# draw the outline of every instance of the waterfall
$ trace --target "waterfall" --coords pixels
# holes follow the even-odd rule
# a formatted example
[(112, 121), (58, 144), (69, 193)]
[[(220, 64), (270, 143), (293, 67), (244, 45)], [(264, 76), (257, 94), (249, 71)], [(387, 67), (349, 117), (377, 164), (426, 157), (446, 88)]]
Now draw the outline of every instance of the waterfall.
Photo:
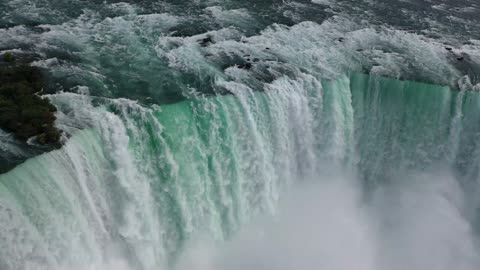
[[(243, 263), (254, 269), (278, 269), (278, 265), (252, 259), (270, 250), (266, 258), (284, 258), (280, 269), (293, 269), (295, 265), (310, 267), (317, 262), (316, 252), (327, 251), (326, 269), (345, 269), (356, 265), (361, 269), (402, 269), (402, 263), (410, 269), (452, 269), (473, 269), (478, 255), (475, 232), (478, 228), (478, 166), (480, 159), (478, 142), (480, 110), (478, 93), (458, 91), (445, 87), (353, 73), (333, 80), (320, 79), (300, 72), (295, 78), (281, 77), (265, 85), (261, 92), (241, 83), (219, 80), (214, 83), (232, 93), (228, 95), (202, 96), (171, 104), (146, 106), (128, 99), (109, 99), (71, 93), (58, 93), (48, 97), (61, 110), (59, 117), (65, 128), (81, 127), (61, 149), (32, 158), (0, 177), (0, 269), (5, 270), (30, 269), (170, 269), (183, 267), (199, 236), (221, 246), (230, 242), (233, 247), (225, 248), (226, 256), (209, 269), (234, 269)], [(265, 228), (265, 223), (274, 228), (264, 234), (271, 241), (244, 245), (252, 233), (244, 228)], [(309, 253), (288, 252), (283, 245), (310, 246), (315, 243), (322, 247)], [(256, 221), (264, 214), (278, 217), (276, 224)], [(298, 230), (298, 241), (292, 241), (289, 229)], [(309, 233), (311, 224), (318, 224), (318, 232)], [(338, 226), (338, 233), (324, 234)]]

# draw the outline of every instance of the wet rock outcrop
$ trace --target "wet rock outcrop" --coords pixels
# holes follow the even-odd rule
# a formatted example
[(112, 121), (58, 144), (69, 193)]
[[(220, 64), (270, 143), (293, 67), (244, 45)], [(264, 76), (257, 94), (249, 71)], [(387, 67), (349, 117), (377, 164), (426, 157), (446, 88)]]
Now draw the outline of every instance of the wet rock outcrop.
[(31, 138), (34, 138), (35, 142), (41, 145), (48, 145), (58, 147), (62, 132), (54, 126), (56, 108), (50, 102), (47, 98), (43, 98), (39, 95), (42, 91), (43, 82), (41, 71), (37, 68), (29, 65), (20, 61), (16, 61), (15, 56), (10, 53), (4, 53), (0, 58), (0, 128), (14, 134), (17, 139), (25, 142)]

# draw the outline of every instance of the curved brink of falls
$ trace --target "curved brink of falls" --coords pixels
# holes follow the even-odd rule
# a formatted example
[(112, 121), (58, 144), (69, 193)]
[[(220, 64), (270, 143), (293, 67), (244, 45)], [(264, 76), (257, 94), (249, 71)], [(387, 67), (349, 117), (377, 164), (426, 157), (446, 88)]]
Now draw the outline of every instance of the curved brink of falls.
[[(321, 184), (340, 175), (348, 175), (345, 188), (330, 187), (318, 194), (304, 194), (297, 198), (298, 208), (286, 213), (286, 221), (266, 236), (275, 239), (271, 245), (253, 242), (238, 258), (233, 247), (227, 260), (214, 262), (209, 268), (237, 269), (243, 264), (253, 269), (276, 269), (275, 258), (284, 258), (280, 263), (286, 269), (317, 266), (315, 249), (299, 254), (278, 248), (286, 243), (300, 250), (318, 239), (330, 255), (325, 267), (367, 269), (437, 269), (474, 269), (478, 254), (475, 230), (478, 226), (478, 187), (480, 96), (473, 92), (453, 91), (446, 87), (354, 74), (333, 81), (321, 80), (301, 73), (296, 79), (280, 78), (267, 85), (264, 92), (255, 92), (244, 85), (233, 82), (216, 82), (234, 95), (192, 99), (174, 104), (146, 108), (127, 100), (103, 100), (99, 106), (93, 106), (91, 97), (65, 93), (50, 96), (57, 106), (71, 111), (77, 119), (89, 119), (94, 125), (74, 135), (62, 149), (31, 159), (0, 178), (0, 269), (157, 269), (182, 267), (184, 252), (198, 235), (217, 241), (229, 240), (240, 227), (262, 213), (277, 213), (280, 194), (290, 191), (301, 182)], [(326, 200), (309, 210), (300, 204), (316, 202), (321, 199)], [(340, 235), (328, 233), (328, 226), (334, 226)], [(314, 220), (319, 228), (303, 227)], [(262, 261), (263, 255), (274, 256), (268, 261)], [(194, 258), (193, 266), (201, 268)]]

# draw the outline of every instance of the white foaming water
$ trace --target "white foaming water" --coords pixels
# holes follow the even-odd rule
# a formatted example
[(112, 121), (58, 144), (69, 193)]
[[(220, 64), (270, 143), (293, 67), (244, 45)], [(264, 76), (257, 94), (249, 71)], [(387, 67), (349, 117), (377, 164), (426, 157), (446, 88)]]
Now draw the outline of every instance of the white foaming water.
[(381, 256), (378, 269), (390, 269), (394, 270), (407, 269), (477, 269), (479, 261), (478, 241), (466, 216), (465, 194), (458, 185), (458, 180), (447, 170), (440, 168), (434, 171), (418, 173), (412, 172), (405, 172), (397, 176), (398, 181), (379, 190), (375, 196), (373, 203), (373, 210), (380, 224), (379, 233)]
[[(397, 78), (413, 78), (424, 81), (433, 81), (440, 84), (455, 85), (461, 73), (452, 65), (450, 52), (446, 50), (444, 45), (433, 39), (425, 36), (385, 27), (373, 27), (367, 24), (358, 24), (339, 16), (335, 16), (320, 24), (313, 22), (302, 22), (290, 27), (275, 24), (267, 28), (257, 35), (245, 37), (235, 28), (229, 27), (190, 37), (175, 37), (165, 36), (159, 38), (156, 49), (159, 56), (168, 59), (170, 67), (180, 70), (193, 73), (200, 78), (229, 76), (228, 69), (222, 70), (218, 65), (225, 59), (259, 59), (258, 63), (253, 63), (253, 70), (265, 73), (265, 69), (273, 73), (283, 74), (281, 68), (306, 70), (323, 78), (335, 79), (346, 71), (368, 71), (373, 74)], [(455, 52), (458, 56), (463, 52), (468, 53), (474, 59), (478, 50), (474, 45)], [(198, 40), (211, 36), (214, 43), (204, 48), (199, 45)]]
[(204, 9), (205, 17), (213, 16), (214, 20), (219, 23), (223, 26), (249, 26), (256, 23), (254, 18), (250, 16), (247, 10), (243, 9), (225, 10), (220, 6), (212, 6)]
[(2, 130), (0, 130), (0, 150), (4, 153), (4, 157), (13, 159), (21, 157), (28, 156), (28, 153), (27, 153), (19, 147), (18, 143), (15, 139), (13, 135)]
[(314, 182), (308, 182), (298, 185), (289, 192), (280, 203), (278, 216), (268, 218), (262, 218), (245, 228), (228, 243), (218, 244), (216, 249), (210, 249), (211, 254), (202, 254), (200, 259), (194, 250), (188, 253), (178, 269), (197, 269), (201, 270), (212, 269), (224, 270), (245, 269), (334, 269), (345, 270), (353, 268), (363, 270), (376, 269), (376, 241), (371, 220), (363, 203), (358, 189), (353, 182), (345, 177), (331, 175), (317, 178)]
[(264, 217), (247, 226), (230, 241), (222, 244), (195, 243), (185, 253), (177, 270), (196, 269), (202, 270), (269, 269), (291, 270), (296, 269), (325, 269), (340, 270), (359, 269), (363, 270), (438, 269), (453, 269), (472, 270), (477, 268), (479, 261), (479, 252), (472, 229), (462, 213), (464, 196), (455, 179), (446, 171), (432, 173), (403, 173), (411, 179), (382, 188), (374, 195), (373, 200), (365, 200), (355, 178), (337, 173), (327, 175), (320, 172), (314, 182), (305, 182), (291, 189), (280, 204), (278, 215), (268, 218)]

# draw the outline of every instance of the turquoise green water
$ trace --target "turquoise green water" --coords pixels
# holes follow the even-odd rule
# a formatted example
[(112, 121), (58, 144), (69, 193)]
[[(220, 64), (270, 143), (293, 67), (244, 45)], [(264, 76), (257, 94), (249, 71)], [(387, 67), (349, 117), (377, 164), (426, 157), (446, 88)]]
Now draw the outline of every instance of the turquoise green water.
[[(388, 213), (374, 212), (380, 223), (388, 227), (391, 212), (412, 210), (400, 210), (402, 205), (388, 203), (396, 196), (384, 198), (375, 195), (398, 185), (404, 185), (419, 175), (444, 172), (452, 178), (424, 183), (426, 187), (415, 190), (427, 200), (417, 202), (417, 207), (431, 206), (423, 215), (434, 216), (435, 211), (457, 214), (464, 224), (464, 234), (452, 239), (438, 240), (435, 228), (424, 234), (426, 241), (413, 240), (407, 244), (426, 246), (440, 244), (447, 250), (475, 238), (477, 200), (478, 158), (477, 139), (480, 96), (476, 93), (453, 91), (447, 87), (355, 74), (332, 81), (320, 81), (304, 73), (296, 79), (281, 78), (267, 85), (264, 92), (254, 92), (237, 83), (219, 82), (234, 95), (192, 99), (169, 105), (147, 107), (122, 99), (93, 102), (91, 97), (65, 93), (51, 96), (52, 101), (60, 107), (69, 106), (78, 119), (90, 119), (92, 126), (76, 133), (62, 149), (30, 159), (10, 172), (0, 176), (0, 269), (153, 269), (174, 268), (181, 262), (185, 250), (198, 235), (221, 242), (231, 239), (243, 226), (259, 215), (277, 213), (280, 200), (302, 182), (322, 183), (331, 174), (340, 171), (353, 175), (354, 182), (360, 184), (364, 206), (391, 205)], [(451, 209), (442, 207), (428, 196), (454, 196)], [(456, 223), (446, 222), (442, 237), (459, 230)], [(423, 218), (415, 218), (420, 223), (410, 228), (412, 234), (423, 225)], [(449, 255), (445, 259), (456, 261), (467, 255)], [(464, 252), (477, 254), (473, 244)], [(392, 248), (388, 246), (382, 254), (387, 257)], [(372, 238), (370, 242), (375, 246), (382, 246)], [(458, 186), (452, 190), (444, 185)], [(471, 269), (468, 263), (462, 269)]]

